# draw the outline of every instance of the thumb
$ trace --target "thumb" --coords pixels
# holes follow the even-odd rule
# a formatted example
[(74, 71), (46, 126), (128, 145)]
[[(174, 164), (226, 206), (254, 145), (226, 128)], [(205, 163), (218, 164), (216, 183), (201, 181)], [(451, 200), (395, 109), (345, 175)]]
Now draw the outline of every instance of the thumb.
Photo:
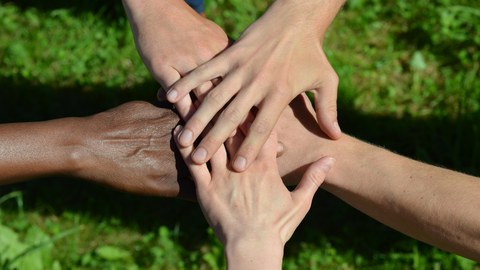
[(327, 174), (335, 162), (335, 159), (331, 157), (324, 157), (311, 164), (307, 170), (304, 174), (301, 180), (295, 189), (292, 193), (293, 199), (299, 202), (306, 202), (310, 203), (313, 199), (314, 195), (320, 186), (324, 181)]
[(321, 88), (319, 88), (314, 91), (315, 97), (315, 105), (317, 120), (320, 127), (322, 131), (326, 133), (330, 138), (334, 139), (338, 139), (341, 135), (341, 131), (338, 123), (337, 116), (337, 96), (338, 80), (332, 80), (324, 83)]

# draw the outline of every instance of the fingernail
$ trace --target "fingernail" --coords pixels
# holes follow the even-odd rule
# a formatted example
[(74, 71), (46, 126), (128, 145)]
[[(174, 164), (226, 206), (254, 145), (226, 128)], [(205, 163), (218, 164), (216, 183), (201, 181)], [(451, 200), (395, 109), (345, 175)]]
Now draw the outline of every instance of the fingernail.
[(335, 121), (333, 124), (333, 128), (339, 133), (341, 133), (341, 131), (340, 127), (338, 123), (338, 121)]
[(190, 144), (192, 140), (193, 136), (193, 132), (188, 129), (183, 129), (179, 136), (179, 141), (182, 145), (186, 146)]
[(322, 164), (321, 169), (326, 173), (328, 173), (333, 166), (336, 161), (335, 158), (331, 157), (327, 157)]
[(167, 94), (167, 99), (171, 102), (175, 101), (176, 97), (177, 97), (178, 93), (175, 89), (172, 89), (168, 91)]
[(194, 152), (192, 156), (192, 158), (195, 162), (200, 163), (205, 161), (207, 153), (205, 149), (203, 148), (197, 148)]
[(176, 137), (178, 135), (180, 131), (183, 127), (180, 125), (178, 125), (178, 127), (177, 125), (173, 131), (173, 133)]
[(243, 157), (240, 156), (236, 158), (233, 165), (234, 168), (239, 171), (243, 171), (245, 169), (246, 165), (246, 159)]
[(277, 154), (277, 158), (283, 155), (285, 148), (283, 143), (282, 142), (278, 142), (277, 145), (277, 150), (276, 148)]

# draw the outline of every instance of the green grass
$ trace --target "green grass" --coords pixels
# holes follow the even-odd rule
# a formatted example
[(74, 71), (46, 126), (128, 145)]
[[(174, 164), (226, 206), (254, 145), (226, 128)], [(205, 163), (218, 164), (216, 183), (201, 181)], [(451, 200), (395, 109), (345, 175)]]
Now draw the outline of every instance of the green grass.
[[(414, 158), (480, 176), (480, 170), (480, 66), (480, 3), (476, 1), (420, 0), (414, 2), (367, 0), (349, 0), (328, 33), (324, 48), (341, 79), (339, 90), (339, 115), (342, 128), (349, 133)], [(222, 249), (205, 222), (197, 205), (189, 202), (124, 194), (78, 180), (65, 178), (46, 178), (0, 188), (0, 217), (0, 269), (191, 269), (220, 269), (224, 264)], [(29, 121), (65, 116), (91, 114), (133, 99), (153, 100), (157, 85), (151, 78), (136, 52), (128, 24), (118, 2), (49, 1), (45, 2), (24, 0), (16, 2), (0, 1), (0, 122)], [(439, 250), (406, 237), (372, 220), (325, 192), (320, 192), (316, 198), (312, 210), (287, 246), (284, 269), (479, 269), (478, 265), (471, 261)], [(265, 10), (268, 1), (209, 0), (207, 13), (233, 37), (238, 37), (243, 29)]]

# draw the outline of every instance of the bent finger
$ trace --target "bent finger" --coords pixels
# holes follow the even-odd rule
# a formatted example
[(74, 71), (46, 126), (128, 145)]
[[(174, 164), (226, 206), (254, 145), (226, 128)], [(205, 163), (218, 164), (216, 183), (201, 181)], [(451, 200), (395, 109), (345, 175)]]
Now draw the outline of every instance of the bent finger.
[(218, 77), (223, 77), (227, 71), (228, 67), (227, 62), (221, 56), (217, 56), (219, 57), (214, 58), (208, 62), (198, 67), (185, 76), (179, 80), (172, 86), (169, 89), (167, 93), (167, 98), (170, 102), (175, 103), (189, 93), (192, 89), (196, 88), (203, 83), (210, 81)]
[(191, 154), (194, 149), (193, 146), (185, 147), (181, 147), (178, 143), (177, 138), (179, 133), (182, 128), (181, 126), (177, 126), (174, 130), (174, 134), (175, 142), (180, 153), (185, 163), (192, 175), (195, 183), (197, 187), (202, 187), (208, 184), (211, 180), (211, 175), (206, 165), (207, 164), (198, 165), (191, 161)]
[[(221, 108), (226, 104), (237, 91), (238, 87), (227, 78), (218, 86), (209, 92), (194, 114), (189, 118), (181, 135), (179, 141), (182, 146), (186, 146), (191, 145), (195, 141)], [(217, 145), (216, 151), (219, 145)]]
[(315, 101), (317, 120), (320, 127), (322, 131), (326, 133), (330, 138), (335, 139), (339, 139), (341, 135), (341, 130), (338, 123), (337, 116), (337, 97), (338, 79), (332, 79), (324, 83), (321, 88), (319, 88), (314, 91), (315, 95)]
[(277, 100), (279, 99), (274, 97), (264, 100), (253, 122), (249, 128), (248, 133), (234, 160), (232, 165), (235, 170), (239, 172), (244, 171), (254, 161), (263, 145), (264, 145), (273, 129), (281, 113), (287, 104), (282, 100)]

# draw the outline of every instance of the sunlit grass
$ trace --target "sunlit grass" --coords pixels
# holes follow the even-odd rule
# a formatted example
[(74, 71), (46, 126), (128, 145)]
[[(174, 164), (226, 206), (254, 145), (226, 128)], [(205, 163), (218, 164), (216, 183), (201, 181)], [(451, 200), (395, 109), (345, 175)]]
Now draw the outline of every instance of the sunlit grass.
[[(415, 158), (479, 175), (480, 149), (480, 86), (479, 73), (480, 43), (478, 1), (457, 1), (454, 6), (448, 1), (395, 2), (351, 0), (337, 17), (325, 40), (324, 49), (340, 77), (339, 102), (341, 125), (347, 131)], [(29, 246), (36, 244), (28, 235), (30, 231), (51, 239), (65, 231), (76, 229), (74, 233), (56, 241), (33, 260), (43, 260), (46, 269), (160, 269), (219, 269), (224, 263), (221, 247), (211, 234), (196, 204), (152, 198), (144, 198), (104, 190), (95, 186), (61, 178), (56, 180), (44, 179), (30, 183), (0, 188), (0, 196), (19, 189), (15, 197), (0, 205), (0, 225), (13, 231), (22, 245)], [(78, 3), (78, 7), (45, 8), (36, 2), (20, 6), (12, 2), (0, 2), (0, 78), (2, 82), (3, 114), (8, 114), (5, 108), (13, 108), (22, 113), (22, 119), (36, 119), (38, 111), (49, 111), (50, 115), (63, 114), (67, 105), (50, 103), (49, 94), (65, 91), (91, 92), (107, 90), (101, 100), (114, 100), (108, 104), (119, 102), (120, 89), (130, 91), (125, 95), (132, 99), (144, 97), (136, 92), (138, 88), (156, 87), (136, 52), (128, 24), (124, 16), (107, 14), (107, 8), (88, 7), (86, 3)], [(290, 269), (475, 269), (473, 262), (417, 242), (394, 232), (362, 215), (325, 193), (319, 193), (313, 212), (287, 246), (284, 267)], [(229, 35), (236, 38), (268, 6), (268, 1), (209, 0), (207, 15), (226, 29)], [(92, 104), (79, 104), (78, 107), (104, 108), (100, 100), (85, 98)], [(0, 244), (0, 270), (7, 269), (6, 258)], [(23, 97), (13, 105), (8, 98)], [(2, 119), (12, 120), (18, 117), (2, 115)], [(119, 3), (108, 3), (119, 9)], [(32, 91), (46, 91), (39, 94)]]

